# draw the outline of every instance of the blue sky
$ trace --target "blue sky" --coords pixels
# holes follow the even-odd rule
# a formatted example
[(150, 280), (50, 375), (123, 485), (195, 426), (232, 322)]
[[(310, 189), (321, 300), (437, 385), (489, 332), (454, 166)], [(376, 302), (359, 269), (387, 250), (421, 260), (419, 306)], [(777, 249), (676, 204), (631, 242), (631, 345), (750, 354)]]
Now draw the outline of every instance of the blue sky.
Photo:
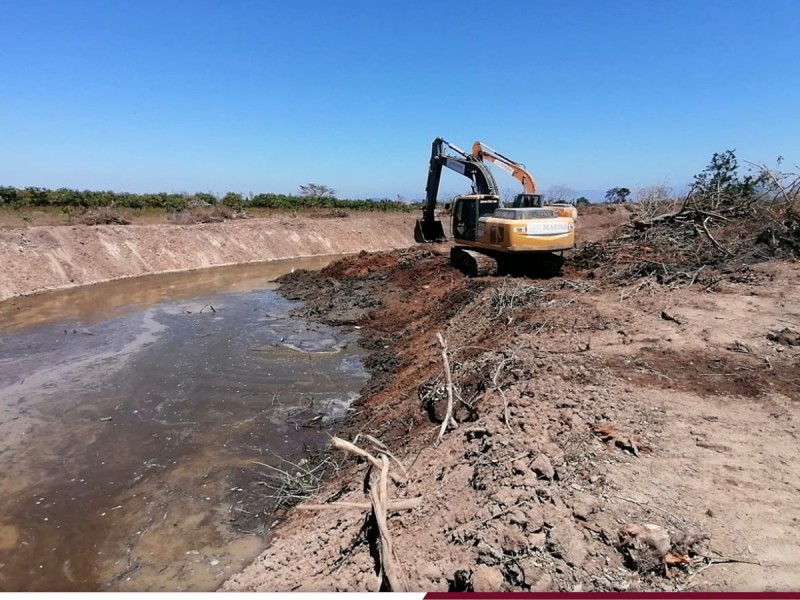
[[(467, 149), (476, 138), (526, 164), (542, 187), (564, 184), (580, 191), (662, 184), (680, 187), (705, 166), (714, 152), (736, 148), (738, 158), (771, 163), (781, 154), (789, 165), (800, 163), (800, 2), (793, 0), (685, 0), (505, 1), (462, 1), (76, 0), (0, 0), (0, 77), (0, 185), (86, 188), (125, 191), (295, 192), (301, 183), (318, 182), (335, 187), (342, 197), (422, 197), (432, 139), (439, 135)], [(451, 173), (443, 179), (443, 191), (463, 191), (466, 181)], [(500, 187), (517, 189), (515, 182), (500, 172)]]

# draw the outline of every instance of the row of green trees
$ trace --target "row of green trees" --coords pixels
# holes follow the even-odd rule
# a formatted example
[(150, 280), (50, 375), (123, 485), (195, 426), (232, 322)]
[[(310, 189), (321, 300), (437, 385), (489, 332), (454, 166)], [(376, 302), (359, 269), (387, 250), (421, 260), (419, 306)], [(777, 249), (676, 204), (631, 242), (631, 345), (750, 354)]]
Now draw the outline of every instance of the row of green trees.
[(173, 211), (196, 205), (208, 205), (223, 204), (237, 209), (255, 207), (285, 210), (308, 208), (344, 209), (387, 212), (409, 211), (414, 207), (406, 203), (388, 200), (341, 199), (328, 195), (313, 196), (309, 195), (263, 194), (245, 196), (241, 194), (230, 192), (219, 198), (213, 194), (203, 193), (189, 194), (177, 193), (140, 194), (105, 191), (77, 190), (65, 188), (51, 189), (32, 187), (20, 188), (0, 186), (0, 206), (8, 206), (19, 209), (33, 207), (88, 208), (108, 206), (138, 209), (149, 208), (160, 208)]
[(222, 201), (229, 206), (238, 207), (258, 207), (289, 210), (303, 208), (316, 208), (347, 209), (365, 211), (396, 212), (407, 212), (417, 207), (406, 203), (385, 199), (375, 200), (353, 199), (343, 199), (327, 196), (313, 196), (273, 194), (259, 194), (249, 198), (242, 198), (241, 202), (232, 196), (239, 196), (234, 194), (227, 194)]

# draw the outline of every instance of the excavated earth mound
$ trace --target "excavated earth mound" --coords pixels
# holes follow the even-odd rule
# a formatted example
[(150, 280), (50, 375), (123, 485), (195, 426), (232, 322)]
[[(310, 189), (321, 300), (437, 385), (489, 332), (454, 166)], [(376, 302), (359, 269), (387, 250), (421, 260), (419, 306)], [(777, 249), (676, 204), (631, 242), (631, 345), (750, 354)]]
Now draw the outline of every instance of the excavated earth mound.
[[(800, 527), (796, 505), (800, 476), (796, 464), (800, 352), (793, 343), (800, 328), (800, 279), (796, 263), (769, 262), (755, 266), (756, 278), (722, 282), (711, 291), (698, 285), (664, 288), (605, 284), (575, 267), (548, 281), (492, 277), (470, 280), (451, 268), (443, 251), (413, 249), (348, 257), (316, 273), (298, 271), (282, 279), (285, 296), (304, 302), (298, 313), (309, 319), (360, 329), (372, 378), (338, 435), (378, 455), (384, 447), (408, 472), (402, 483), (388, 485), (389, 500), (421, 498), (416, 509), (387, 513), (397, 589), (458, 591), (749, 590), (800, 589)], [(316, 510), (292, 509), (272, 533), (270, 546), (257, 561), (222, 585), (225, 591), (375, 591), (391, 585), (380, 557), (386, 546), (372, 512), (338, 505)], [(335, 504), (371, 502), (365, 490), (376, 479), (366, 463), (332, 449), (337, 471), (307, 502)], [(447, 405), (448, 375), (452, 382), (455, 422), (436, 443)], [(447, 346), (447, 374), (437, 333)]]

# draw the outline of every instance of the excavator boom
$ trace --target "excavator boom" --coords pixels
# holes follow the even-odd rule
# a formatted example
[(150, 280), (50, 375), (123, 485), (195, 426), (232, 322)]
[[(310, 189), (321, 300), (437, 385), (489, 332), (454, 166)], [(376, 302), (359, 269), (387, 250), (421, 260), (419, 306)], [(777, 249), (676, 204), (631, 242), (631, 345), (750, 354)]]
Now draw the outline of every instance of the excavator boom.
[(477, 140), (473, 145), (472, 153), (479, 161), (488, 160), (494, 163), (520, 181), (526, 194), (537, 194), (537, 188), (535, 180), (531, 174), (525, 169), (523, 165), (514, 161)]

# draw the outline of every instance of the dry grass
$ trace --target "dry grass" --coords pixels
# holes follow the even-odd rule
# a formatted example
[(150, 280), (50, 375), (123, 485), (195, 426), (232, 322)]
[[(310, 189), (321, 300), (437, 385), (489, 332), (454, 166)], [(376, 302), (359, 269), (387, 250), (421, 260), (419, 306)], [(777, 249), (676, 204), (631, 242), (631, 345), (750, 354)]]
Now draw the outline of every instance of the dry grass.
[(314, 495), (321, 487), (327, 476), (339, 470), (339, 466), (330, 453), (323, 453), (300, 460), (297, 464), (278, 457), (284, 468), (256, 461), (254, 464), (265, 469), (261, 483), (271, 491), (266, 497), (275, 509), (288, 508)]
[(548, 296), (546, 288), (530, 284), (520, 279), (507, 279), (493, 290), (492, 309), (497, 317), (506, 312), (523, 307), (535, 307), (539, 308), (553, 305), (553, 299)]

